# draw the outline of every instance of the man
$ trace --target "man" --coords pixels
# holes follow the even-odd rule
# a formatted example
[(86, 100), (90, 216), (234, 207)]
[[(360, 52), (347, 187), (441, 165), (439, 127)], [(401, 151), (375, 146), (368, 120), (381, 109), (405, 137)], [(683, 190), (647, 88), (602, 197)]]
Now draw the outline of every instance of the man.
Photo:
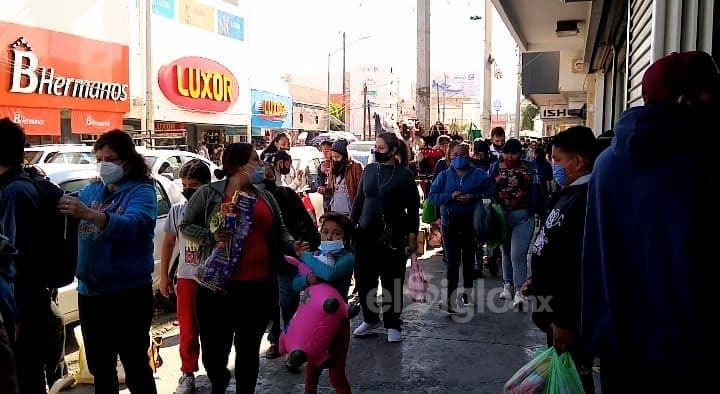
[(302, 190), (302, 186), (304, 186), (304, 170), (297, 170), (296, 174), (293, 178), (292, 171), (292, 158), (288, 152), (283, 150), (280, 150), (271, 157), (274, 164), (275, 178), (276, 185), (288, 187), (294, 191)]
[(502, 148), (505, 143), (505, 138), (506, 138), (504, 129), (501, 127), (496, 127), (491, 130), (491, 143), (490, 152), (498, 161), (501, 157), (502, 152)]
[(592, 374), (592, 358), (583, 352), (578, 337), (580, 326), (580, 274), (588, 183), (594, 162), (596, 147), (596, 138), (589, 128), (576, 126), (558, 134), (555, 138), (552, 156), (556, 166), (565, 175), (558, 179), (563, 189), (542, 228), (531, 251), (532, 285), (537, 296), (548, 300), (549, 310), (540, 310), (533, 313), (533, 319), (541, 330), (546, 333), (548, 346), (554, 346), (560, 352), (570, 351), (581, 378), (586, 394), (594, 393)]
[[(592, 351), (600, 357), (602, 392), (703, 392), (716, 370), (711, 360), (717, 355), (716, 328), (710, 323), (718, 295), (712, 279), (716, 278), (717, 232), (714, 227), (720, 220), (720, 211), (715, 208), (720, 197), (715, 187), (720, 181), (713, 149), (720, 141), (713, 127), (720, 111), (720, 76), (711, 56), (702, 52), (671, 53), (648, 68), (641, 82), (645, 106), (632, 108), (624, 113), (614, 128), (615, 136), (611, 146), (599, 156), (590, 182), (582, 267), (582, 338), (588, 339)], [(678, 143), (678, 136), (692, 135), (696, 143)]]
[(7, 329), (12, 330), (11, 322), (15, 321), (15, 352), (20, 393), (46, 393), (46, 382), (49, 387), (66, 373), (64, 358), (64, 325), (56, 303), (56, 289), (48, 289), (37, 273), (41, 260), (53, 258), (43, 253), (43, 241), (36, 236), (38, 225), (42, 225), (43, 219), (40, 215), (40, 197), (37, 189), (26, 177), (23, 167), (24, 158), (25, 134), (20, 126), (6, 118), (0, 120), (0, 231), (17, 250), (16, 257), (3, 256), (0, 265), (0, 276), (11, 277), (15, 271), (14, 297), (17, 309), (15, 316), (9, 311), (2, 311)]

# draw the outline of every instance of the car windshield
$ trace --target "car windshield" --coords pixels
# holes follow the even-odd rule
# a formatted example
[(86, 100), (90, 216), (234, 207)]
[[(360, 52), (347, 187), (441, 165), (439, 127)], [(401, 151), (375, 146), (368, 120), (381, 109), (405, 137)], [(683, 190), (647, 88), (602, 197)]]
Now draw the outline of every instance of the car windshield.
[(24, 160), (26, 165), (37, 164), (40, 160), (42, 156), (42, 151), (25, 151), (24, 154)]
[(359, 142), (355, 143), (352, 143), (348, 145), (347, 149), (362, 152), (370, 152), (372, 148), (373, 148), (375, 143), (373, 142)]
[(51, 156), (47, 161), (49, 163), (76, 164), (93, 164), (97, 162), (96, 156), (90, 152), (58, 152)]

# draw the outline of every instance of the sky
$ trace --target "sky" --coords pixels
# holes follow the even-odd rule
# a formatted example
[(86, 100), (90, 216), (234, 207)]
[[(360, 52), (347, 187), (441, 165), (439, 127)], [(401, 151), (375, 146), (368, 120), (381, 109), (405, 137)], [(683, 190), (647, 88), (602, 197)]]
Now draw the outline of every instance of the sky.
[[(346, 32), (347, 52), (347, 69), (351, 70), (353, 65), (368, 64), (390, 64), (397, 71), (401, 82), (401, 95), (410, 97), (410, 83), (416, 79), (416, 0), (247, 0), (248, 9), (247, 34), (251, 59), (251, 85), (271, 90), (280, 85), (283, 74), (312, 74), (324, 77), (316, 88), (325, 89), (328, 69), (328, 54), (342, 47), (342, 31)], [(470, 21), (472, 15), (484, 16), (484, 0), (431, 0), (431, 75), (443, 72), (469, 72), (482, 73), (484, 21)], [(493, 21), (493, 56), (504, 77), (493, 82), (493, 100), (500, 100), (503, 104), (502, 112), (514, 112), (515, 104), (517, 73), (516, 44), (495, 11)], [(338, 52), (331, 56), (330, 69), (333, 92), (341, 92), (342, 54)]]

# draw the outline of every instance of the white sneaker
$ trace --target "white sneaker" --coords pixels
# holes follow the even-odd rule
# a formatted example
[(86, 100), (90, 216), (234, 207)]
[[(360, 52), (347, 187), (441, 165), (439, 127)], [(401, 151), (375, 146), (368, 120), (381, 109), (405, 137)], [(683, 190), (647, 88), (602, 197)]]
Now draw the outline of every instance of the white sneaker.
[(371, 324), (371, 323), (364, 322), (353, 331), (353, 335), (357, 337), (362, 337), (371, 334), (372, 330), (373, 330), (378, 327), (378, 323)]
[(504, 286), (503, 290), (500, 294), (498, 298), (506, 300), (511, 300), (512, 298), (513, 285), (509, 283), (505, 283)]
[(177, 389), (175, 390), (175, 394), (190, 394), (195, 392), (195, 378), (193, 374), (183, 374), (180, 379), (178, 385)]
[(388, 329), (387, 332), (387, 338), (388, 342), (393, 343), (397, 343), (402, 342), (402, 335), (400, 331), (396, 329)]
[(527, 306), (528, 302), (527, 298), (518, 292), (516, 292), (513, 303), (513, 308), (518, 308), (522, 310), (523, 308)]

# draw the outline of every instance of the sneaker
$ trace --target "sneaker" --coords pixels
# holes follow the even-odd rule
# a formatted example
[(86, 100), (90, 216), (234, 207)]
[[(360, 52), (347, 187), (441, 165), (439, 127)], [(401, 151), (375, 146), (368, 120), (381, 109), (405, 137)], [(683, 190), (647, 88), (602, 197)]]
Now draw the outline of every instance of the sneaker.
[(511, 300), (512, 298), (513, 285), (509, 283), (505, 283), (504, 286), (503, 290), (500, 294), (498, 298), (506, 300)]
[(175, 394), (189, 394), (195, 392), (195, 379), (194, 374), (190, 373), (191, 374), (183, 374), (179, 380), (177, 389), (175, 390)]
[(271, 344), (265, 353), (265, 357), (268, 359), (274, 359), (280, 357), (280, 353), (278, 347), (279, 346), (275, 344)]
[(455, 315), (459, 313), (458, 312), (456, 308), (448, 303), (449, 302), (441, 302), (439, 306), (440, 309), (446, 312), (451, 315)]
[(393, 343), (397, 343), (402, 342), (402, 336), (401, 331), (400, 331), (396, 329), (388, 329), (387, 332), (387, 338), (388, 342)]
[(465, 307), (472, 306), (474, 305), (474, 301), (472, 295), (473, 294), (463, 293), (461, 298), (463, 303)]
[(528, 302), (527, 298), (519, 292), (516, 292), (513, 303), (513, 308), (518, 308), (522, 312), (523, 308), (527, 306)]
[(378, 327), (378, 323), (370, 323), (364, 322), (353, 331), (353, 335), (357, 337), (361, 337), (370, 335), (373, 330)]

